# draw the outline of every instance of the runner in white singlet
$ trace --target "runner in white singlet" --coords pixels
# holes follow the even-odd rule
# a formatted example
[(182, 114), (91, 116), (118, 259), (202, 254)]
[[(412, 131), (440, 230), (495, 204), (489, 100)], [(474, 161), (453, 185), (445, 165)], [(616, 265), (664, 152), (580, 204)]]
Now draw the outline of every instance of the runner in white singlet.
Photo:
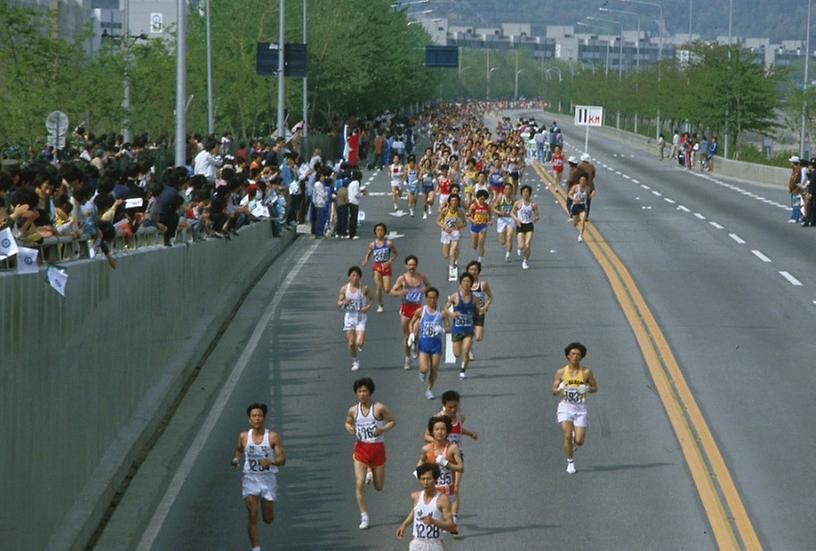
[(452, 518), (450, 501), (446, 495), (437, 491), (436, 486), (441, 473), (438, 464), (424, 463), (416, 468), (415, 473), (422, 491), (411, 493), (413, 507), (397, 530), (396, 537), (401, 540), (409, 526), (412, 526), (412, 532), (413, 538), (409, 546), (409, 551), (445, 551), (444, 533), (457, 531), (456, 525)]
[(260, 551), (260, 542), (258, 526), (258, 511), (261, 510), (263, 521), (270, 525), (274, 519), (274, 503), (277, 499), (277, 482), (276, 475), (279, 467), (284, 465), (286, 460), (280, 437), (277, 433), (263, 428), (267, 409), (266, 404), (254, 403), (246, 409), (250, 427), (249, 431), (240, 433), (231, 463), (233, 468), (239, 466), (242, 454), (244, 461), (242, 483), (242, 496), (246, 504), (248, 515), (248, 534), (253, 551)]
[(372, 296), (368, 285), (360, 285), (362, 270), (357, 266), (351, 266), (348, 271), (348, 283), (340, 288), (337, 305), (344, 313), (344, 322), (343, 329), (347, 337), (348, 350), (352, 360), (351, 370), (356, 371), (361, 366), (357, 354), (362, 351), (365, 341), (367, 315), (372, 303)]
[(511, 214), (517, 226), (517, 255), (523, 255), (522, 269), (529, 269), (528, 261), (530, 256), (534, 230), (534, 224), (540, 219), (538, 204), (531, 200), (532, 189), (528, 184), (521, 187), (521, 198), (514, 204)]

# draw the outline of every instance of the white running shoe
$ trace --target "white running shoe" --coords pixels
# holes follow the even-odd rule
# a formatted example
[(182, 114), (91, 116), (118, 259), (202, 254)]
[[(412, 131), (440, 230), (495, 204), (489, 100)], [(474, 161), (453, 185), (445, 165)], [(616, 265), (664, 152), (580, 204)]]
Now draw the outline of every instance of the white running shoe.
[(363, 350), (363, 346), (357, 346), (357, 350), (358, 352), (362, 352)]
[(569, 462), (569, 459), (567, 463), (566, 472), (569, 474), (574, 474), (576, 471), (575, 464), (574, 460)]
[(423, 217), (421, 218), (426, 219), (427, 219), (428, 215), (427, 212), (423, 212)]
[(414, 211), (413, 209), (409, 209), (410, 216), (413, 217), (414, 215)]
[(526, 259), (522, 261), (522, 267), (525, 271), (526, 270), (530, 267), (529, 266)]
[(469, 353), (469, 360), (472, 361), (474, 360), (474, 355), (472, 350), (470, 350)]
[(465, 380), (467, 378), (465, 370), (460, 369), (459, 375), (459, 379), (461, 380)]
[(518, 249), (516, 250), (517, 256), (521, 256), (521, 249)]
[(373, 480), (373, 473), (370, 469), (368, 472), (367, 470), (365, 481), (366, 484), (371, 484)]
[(425, 392), (425, 398), (429, 400), (433, 400), (435, 399), (435, 395), (433, 393), (430, 389), (427, 389)]
[(354, 371), (355, 371), (359, 370), (360, 366), (360, 364), (359, 360), (354, 360), (352, 363), (351, 370)]
[(482, 263), (482, 256), (478, 256), (477, 261), (480, 263)]
[(361, 513), (361, 518), (359, 526), (359, 529), (363, 530), (368, 529), (369, 525), (369, 518), (367, 514), (363, 513), (362, 515)]
[(508, 264), (510, 261), (510, 253), (508, 250), (505, 255), (505, 260)]
[(427, 379), (427, 373), (425, 373), (419, 372), (419, 380), (424, 383)]
[(418, 358), (418, 354), (417, 345), (415, 342), (414, 345), (410, 347), (410, 355), (413, 360), (415, 360)]
[(385, 310), (384, 309), (383, 305), (378, 305), (376, 312), (381, 313)]
[(404, 361), (404, 367), (403, 365), (404, 370), (409, 370), (410, 368), (410, 358), (409, 356), (405, 356)]
[(579, 243), (583, 242), (582, 234), (581, 236), (579, 233), (577, 240)]

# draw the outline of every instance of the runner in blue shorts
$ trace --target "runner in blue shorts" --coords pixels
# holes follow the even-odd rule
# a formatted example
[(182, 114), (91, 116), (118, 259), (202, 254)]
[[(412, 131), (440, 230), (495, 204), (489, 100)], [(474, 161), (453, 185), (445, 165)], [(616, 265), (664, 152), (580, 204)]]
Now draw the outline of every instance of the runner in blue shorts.
[(414, 209), (416, 204), (417, 194), (419, 192), (420, 178), (420, 172), (414, 155), (410, 155), (408, 158), (408, 163), (403, 172), (403, 178), (408, 198), (408, 206), (410, 216), (414, 217)]
[(425, 291), (426, 305), (417, 311), (412, 318), (410, 340), (418, 341), (420, 380), (426, 383), (425, 397), (430, 400), (435, 398), (432, 389), (436, 381), (443, 348), (443, 338), (445, 333), (450, 330), (450, 313), (445, 309), (439, 310), (438, 305), (439, 291), (433, 287), (428, 287)]

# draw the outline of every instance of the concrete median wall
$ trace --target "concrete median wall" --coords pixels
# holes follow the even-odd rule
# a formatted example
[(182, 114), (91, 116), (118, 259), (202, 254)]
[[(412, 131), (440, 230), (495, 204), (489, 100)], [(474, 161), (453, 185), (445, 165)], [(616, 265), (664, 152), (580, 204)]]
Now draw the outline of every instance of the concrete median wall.
[(43, 271), (31, 275), (0, 274), (0, 514), (0, 546), (4, 549), (83, 549), (140, 449), (156, 429), (243, 294), (295, 236), (291, 232), (273, 240), (270, 223), (261, 223), (242, 229), (240, 237), (141, 251), (120, 257), (118, 270), (111, 270), (104, 260), (80, 261), (68, 265), (67, 297), (63, 298), (46, 283)]

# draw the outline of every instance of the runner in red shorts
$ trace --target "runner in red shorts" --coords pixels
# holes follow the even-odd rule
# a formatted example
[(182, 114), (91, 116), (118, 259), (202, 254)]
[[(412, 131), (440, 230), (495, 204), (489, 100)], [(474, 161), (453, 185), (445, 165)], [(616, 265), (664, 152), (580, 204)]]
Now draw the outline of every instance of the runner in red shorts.
[(432, 286), (425, 275), (417, 272), (418, 258), (414, 255), (409, 255), (405, 260), (406, 272), (399, 276), (389, 294), (402, 297), (402, 303), (400, 311), (400, 318), (403, 336), (404, 370), (410, 369), (410, 360), (417, 357), (416, 348), (408, 341), (410, 333), (410, 322), (416, 312), (422, 305), (422, 299), (425, 289)]
[(398, 251), (392, 242), (387, 237), (387, 229), (384, 223), (377, 223), (374, 229), (375, 238), (369, 245), (362, 263), (365, 267), (369, 260), (373, 259), (372, 269), (374, 278), (376, 285), (377, 312), (383, 312), (384, 308), (383, 303), (383, 292), (387, 292), (391, 289), (392, 266), (393, 262), (398, 255)]
[(396, 422), (384, 404), (371, 400), (376, 386), (370, 378), (360, 378), (353, 383), (353, 388), (359, 402), (349, 408), (345, 422), (346, 431), (356, 439), (353, 458), (356, 487), (356, 496), (360, 513), (359, 529), (368, 529), (369, 519), (366, 506), (365, 485), (371, 481), (377, 491), (383, 490), (386, 456), (382, 435), (393, 428)]

